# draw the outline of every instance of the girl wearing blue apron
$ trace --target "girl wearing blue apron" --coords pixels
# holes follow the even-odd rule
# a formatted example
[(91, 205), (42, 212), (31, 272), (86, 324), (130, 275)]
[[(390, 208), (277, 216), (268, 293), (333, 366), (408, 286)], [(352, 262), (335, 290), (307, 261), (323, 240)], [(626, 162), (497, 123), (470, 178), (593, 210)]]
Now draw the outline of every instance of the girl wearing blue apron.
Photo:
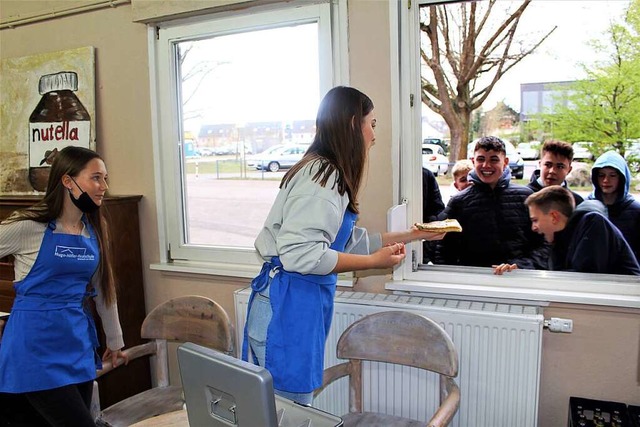
[[(99, 209), (106, 189), (106, 167), (95, 151), (77, 147), (67, 147), (59, 152), (52, 165), (47, 192), (43, 201), (31, 208), (18, 212), (0, 225), (0, 257), (10, 254), (15, 256), (16, 281), (14, 285), (16, 297), (0, 343), (0, 425), (71, 426), (96, 426), (89, 412), (96, 370), (101, 368), (101, 360), (96, 351), (99, 346), (96, 328), (87, 300), (103, 292), (111, 292), (111, 296), (100, 295), (98, 309), (115, 320), (116, 325), (109, 326), (108, 340), (122, 341), (111, 280), (107, 280), (108, 285), (95, 287), (92, 283), (103, 281), (108, 264), (104, 262), (102, 241), (106, 235)], [(126, 358), (119, 349), (107, 350), (104, 355), (115, 362), (118, 357)]]
[(21, 281), (14, 284), (16, 295), (9, 320), (6, 326), (0, 346), (11, 351), (0, 351), (0, 392), (19, 393), (51, 389), (65, 385), (92, 381), (101, 367), (100, 359), (95, 352), (98, 346), (97, 335), (91, 312), (87, 310), (86, 299), (94, 294), (86, 289), (98, 265), (99, 257), (97, 240), (91, 226), (86, 224), (90, 237), (58, 233), (54, 233), (55, 223), (51, 222), (47, 227), (36, 261), (27, 276)]
[(265, 261), (259, 275), (253, 280), (243, 344), (243, 359), (259, 364), (271, 372), (275, 393), (304, 404), (311, 404), (314, 390), (321, 386), (325, 343), (330, 328), (338, 273), (377, 268), (391, 268), (405, 258), (404, 242), (420, 239), (434, 240), (443, 238), (444, 234), (423, 232), (414, 227), (406, 231), (371, 235), (355, 225), (358, 212), (357, 195), (365, 168), (368, 151), (374, 143), (376, 121), (371, 100), (361, 92), (351, 87), (336, 87), (328, 92), (321, 103), (316, 122), (316, 136), (303, 158), (283, 178), (279, 192), (255, 244), (257, 251)]

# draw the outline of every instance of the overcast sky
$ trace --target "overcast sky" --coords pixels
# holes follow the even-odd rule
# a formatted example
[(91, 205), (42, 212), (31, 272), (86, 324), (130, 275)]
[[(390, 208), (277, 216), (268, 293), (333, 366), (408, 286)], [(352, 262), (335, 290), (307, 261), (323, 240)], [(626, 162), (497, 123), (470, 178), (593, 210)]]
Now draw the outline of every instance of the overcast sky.
[[(190, 63), (207, 61), (215, 68), (199, 86), (185, 113), (199, 112), (200, 116), (185, 123), (185, 130), (197, 132), (201, 124), (230, 123), (242, 125), (241, 121), (314, 119), (319, 102), (318, 51), (310, 47), (317, 43), (317, 25), (310, 24), (283, 28), (221, 36), (197, 42), (198, 47), (189, 54), (185, 69)], [(538, 50), (512, 69), (498, 82), (484, 106), (485, 110), (493, 108), (497, 102), (503, 100), (516, 111), (520, 110), (520, 83), (573, 80), (583, 77), (578, 64), (582, 62), (591, 63), (597, 58), (587, 44), (590, 39), (602, 37), (611, 21), (619, 19), (628, 6), (630, 0), (534, 0), (525, 12), (519, 30), (532, 39), (538, 39), (556, 25), (557, 29)], [(185, 98), (193, 92), (194, 83), (193, 79), (183, 86)], [(498, 7), (508, 7), (512, 2), (504, 0), (498, 2)], [(428, 114), (425, 106), (422, 114)]]
[(556, 30), (536, 51), (513, 68), (499, 81), (485, 104), (484, 109), (491, 110), (497, 102), (503, 100), (517, 112), (520, 108), (520, 83), (526, 83), (575, 80), (584, 77), (578, 63), (592, 63), (598, 58), (595, 52), (588, 45), (588, 41), (594, 39), (603, 39), (610, 22), (620, 20), (629, 5), (629, 0), (534, 0), (526, 10), (520, 24), (525, 32), (539, 37), (557, 25)]
[[(197, 42), (198, 48), (192, 56), (192, 61), (219, 61), (214, 70), (198, 88), (197, 94), (187, 107), (191, 110), (202, 110), (202, 116), (197, 120), (190, 121), (189, 126), (199, 128), (200, 124), (225, 123), (243, 125), (242, 120), (251, 121), (291, 120), (308, 118), (315, 119), (319, 101), (319, 72), (317, 44), (317, 24), (310, 24), (222, 36)], [(191, 93), (193, 88), (185, 84), (185, 93)]]

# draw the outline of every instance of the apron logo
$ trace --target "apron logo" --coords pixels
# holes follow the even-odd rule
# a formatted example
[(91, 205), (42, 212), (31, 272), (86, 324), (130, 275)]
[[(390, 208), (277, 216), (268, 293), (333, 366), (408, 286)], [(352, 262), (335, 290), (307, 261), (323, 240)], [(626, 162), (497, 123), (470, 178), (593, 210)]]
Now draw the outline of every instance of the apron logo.
[(73, 247), (58, 245), (56, 245), (54, 256), (62, 258), (74, 258), (78, 260), (86, 260), (93, 261), (95, 257), (93, 254), (86, 254), (87, 249), (80, 247)]

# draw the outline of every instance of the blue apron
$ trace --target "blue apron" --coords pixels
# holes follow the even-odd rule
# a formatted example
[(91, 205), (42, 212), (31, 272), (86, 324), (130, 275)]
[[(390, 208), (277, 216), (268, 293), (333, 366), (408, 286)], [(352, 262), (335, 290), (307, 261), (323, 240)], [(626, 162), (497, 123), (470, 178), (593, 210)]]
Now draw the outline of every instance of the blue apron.
[[(256, 294), (269, 286), (269, 295), (272, 312), (272, 318), (267, 329), (265, 368), (272, 374), (274, 389), (295, 393), (307, 393), (319, 388), (322, 382), (325, 342), (330, 329), (333, 312), (333, 303), (338, 275), (334, 273), (326, 275), (305, 275), (284, 270), (278, 257), (274, 257), (270, 262), (265, 262), (260, 273), (251, 283), (252, 291), (249, 301), (249, 310)], [(347, 209), (335, 240), (329, 247), (342, 253), (351, 236), (357, 215)], [(248, 341), (247, 328), (245, 324), (242, 359), (248, 361)]]
[(53, 233), (56, 224), (52, 221), (46, 229), (36, 261), (25, 278), (14, 284), (16, 296), (0, 345), (0, 392), (19, 393), (50, 389), (92, 380), (96, 375), (96, 369), (101, 367), (100, 359), (97, 355), (98, 340), (93, 318), (86, 304), (89, 297), (95, 296), (95, 291), (87, 291), (88, 285), (99, 264), (99, 245), (92, 227), (85, 221), (90, 237), (57, 233)]

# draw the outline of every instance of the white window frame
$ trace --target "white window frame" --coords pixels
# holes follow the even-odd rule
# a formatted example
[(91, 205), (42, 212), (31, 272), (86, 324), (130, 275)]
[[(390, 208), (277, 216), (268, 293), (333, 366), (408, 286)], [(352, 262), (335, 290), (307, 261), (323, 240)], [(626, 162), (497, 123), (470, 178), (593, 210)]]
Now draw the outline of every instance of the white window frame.
[(246, 31), (280, 27), (288, 24), (318, 22), (320, 78), (320, 93), (325, 93), (336, 84), (348, 84), (347, 11), (345, 0), (293, 3), (286, 2), (267, 6), (257, 6), (231, 12), (224, 12), (161, 24), (148, 30), (149, 42), (152, 119), (160, 252), (161, 262), (151, 265), (152, 269), (172, 271), (223, 275), (241, 277), (254, 277), (262, 263), (254, 248), (192, 245), (185, 242), (183, 196), (181, 149), (179, 145), (182, 124), (178, 122), (177, 69), (174, 44), (185, 40), (238, 33)]
[[(394, 269), (392, 280), (386, 285), (386, 289), (393, 291), (452, 297), (527, 301), (531, 303), (545, 305), (551, 302), (575, 303), (640, 308), (640, 278), (628, 276), (546, 271), (517, 270), (501, 276), (494, 275), (491, 268), (451, 266), (428, 266), (417, 268), (418, 260), (422, 259), (422, 242), (414, 242), (407, 245), (407, 260)], [(415, 30), (418, 24), (420, 4), (442, 3), (442, 0), (399, 0), (390, 4), (390, 23), (393, 34), (397, 34), (397, 42), (391, 45), (391, 59), (399, 68), (393, 70), (398, 79), (398, 93), (393, 95), (392, 103), (394, 112), (394, 141), (399, 141), (393, 150), (399, 153), (399, 161), (394, 162), (395, 175), (400, 177), (398, 185), (394, 185), (394, 199), (399, 204), (389, 212), (388, 227), (392, 231), (409, 227), (422, 218), (422, 183), (420, 169), (421, 116), (419, 35)]]

